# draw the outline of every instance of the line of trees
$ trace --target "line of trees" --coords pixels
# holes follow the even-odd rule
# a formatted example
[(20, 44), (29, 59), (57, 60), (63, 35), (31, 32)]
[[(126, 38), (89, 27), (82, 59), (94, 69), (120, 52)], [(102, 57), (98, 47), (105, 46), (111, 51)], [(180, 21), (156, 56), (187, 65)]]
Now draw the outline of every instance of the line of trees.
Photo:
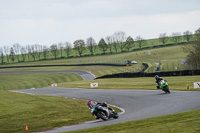
[[(193, 43), (185, 46), (184, 49), (184, 51), (188, 53), (188, 55), (186, 59), (186, 63), (189, 68), (194, 69), (200, 69), (200, 28), (196, 30), (194, 36), (195, 39)], [(187, 37), (186, 38), (187, 40)]]
[(37, 44), (33, 45), (21, 46), (20, 44), (16, 43), (11, 46), (4, 46), (0, 48), (1, 65), (2, 64), (6, 63), (5, 62), (9, 63), (13, 62), (14, 63), (15, 61), (20, 62), (42, 60), (47, 60), (47, 58), (50, 54), (51, 53), (55, 59), (60, 55), (60, 58), (63, 58), (65, 53), (68, 58), (72, 49), (72, 47), (71, 43), (67, 42), (64, 43), (54, 44), (53, 43), (50, 47), (44, 46), (46, 45), (41, 45)]
[[(145, 45), (147, 45), (147, 41), (143, 38), (140, 36), (136, 36), (135, 40), (130, 36), (126, 36), (126, 33), (122, 31), (118, 31), (111, 35), (100, 39), (100, 40), (97, 44), (93, 37), (90, 37), (86, 39), (86, 43), (84, 40), (80, 39), (74, 41), (73, 45), (69, 42), (61, 42), (57, 44), (53, 44), (49, 47), (48, 47), (44, 45), (39, 45), (39, 44), (23, 46), (18, 43), (16, 43), (11, 46), (4, 46), (0, 48), (0, 54), (1, 64), (4, 64), (5, 62), (9, 63), (30, 61), (43, 60), (47, 60), (48, 56), (53, 56), (54, 59), (61, 58), (69, 58), (72, 53), (72, 51), (76, 51), (79, 56), (83, 56), (84, 52), (87, 50), (89, 51), (91, 56), (93, 56), (95, 52), (99, 51), (103, 54), (108, 53), (112, 54), (114, 50), (115, 53), (119, 52), (130, 51), (132, 48), (137, 46), (140, 50)], [(181, 42), (180, 41), (184, 39), (185, 41), (189, 42), (192, 40), (193, 36), (192, 32), (188, 31), (185, 31), (182, 36), (180, 32), (175, 32), (170, 35), (172, 36), (167, 36), (167, 34), (163, 33), (159, 35), (159, 41), (163, 44), (165, 45), (168, 41), (170, 41), (176, 44)], [(197, 32), (194, 33), (197, 34)]]
[[(192, 40), (193, 36), (192, 32), (188, 30), (184, 32), (183, 31), (183, 35), (181, 35), (181, 32), (174, 32), (169, 36), (168, 37), (166, 33), (161, 33), (159, 36), (159, 41), (164, 45), (169, 41), (170, 41), (176, 44), (180, 43), (181, 40), (186, 40), (184, 41), (190, 42)], [(195, 33), (196, 35), (196, 32)]]

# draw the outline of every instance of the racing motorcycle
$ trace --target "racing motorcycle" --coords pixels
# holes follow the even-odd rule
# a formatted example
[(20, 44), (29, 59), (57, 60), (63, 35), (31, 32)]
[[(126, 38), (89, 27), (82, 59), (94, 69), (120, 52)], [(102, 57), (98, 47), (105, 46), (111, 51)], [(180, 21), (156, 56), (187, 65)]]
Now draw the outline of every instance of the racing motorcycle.
[(159, 83), (159, 88), (160, 88), (166, 93), (170, 93), (167, 81), (165, 80), (161, 80)]
[(97, 117), (97, 119), (100, 118), (104, 120), (105, 121), (111, 118), (117, 119), (119, 117), (117, 112), (109, 107), (107, 106), (109, 105), (100, 106), (102, 105), (96, 105), (92, 108), (91, 113)]

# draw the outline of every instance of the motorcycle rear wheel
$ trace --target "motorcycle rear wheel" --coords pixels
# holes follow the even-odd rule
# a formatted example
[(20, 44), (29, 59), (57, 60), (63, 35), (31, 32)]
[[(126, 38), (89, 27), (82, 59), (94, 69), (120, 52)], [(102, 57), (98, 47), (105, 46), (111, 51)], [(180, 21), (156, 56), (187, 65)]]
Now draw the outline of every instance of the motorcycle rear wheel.
[(167, 85), (164, 89), (164, 90), (166, 93), (170, 93), (169, 88)]

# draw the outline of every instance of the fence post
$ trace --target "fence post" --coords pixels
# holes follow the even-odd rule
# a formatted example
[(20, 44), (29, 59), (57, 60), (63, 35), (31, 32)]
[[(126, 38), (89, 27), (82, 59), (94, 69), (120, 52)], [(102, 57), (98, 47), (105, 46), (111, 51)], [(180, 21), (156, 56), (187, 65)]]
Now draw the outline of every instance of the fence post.
[(187, 90), (191, 89), (189, 87), (189, 86), (188, 82), (186, 86)]

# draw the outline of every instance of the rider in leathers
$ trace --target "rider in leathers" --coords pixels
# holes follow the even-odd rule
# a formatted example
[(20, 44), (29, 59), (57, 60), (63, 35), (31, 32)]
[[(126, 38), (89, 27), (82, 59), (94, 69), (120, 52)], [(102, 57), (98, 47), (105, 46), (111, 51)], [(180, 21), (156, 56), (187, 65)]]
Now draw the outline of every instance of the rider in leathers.
[[(87, 104), (92, 114), (93, 115), (94, 115), (92, 111), (93, 107), (97, 105), (101, 106), (106, 107), (111, 111), (112, 111), (112, 109), (108, 107), (107, 103), (106, 102), (98, 103), (100, 102), (91, 101), (87, 101)], [(99, 119), (97, 116), (96, 119)]]
[(159, 82), (164, 79), (162, 78), (160, 78), (157, 74), (155, 77), (155, 81), (157, 85), (157, 89), (160, 89)]

